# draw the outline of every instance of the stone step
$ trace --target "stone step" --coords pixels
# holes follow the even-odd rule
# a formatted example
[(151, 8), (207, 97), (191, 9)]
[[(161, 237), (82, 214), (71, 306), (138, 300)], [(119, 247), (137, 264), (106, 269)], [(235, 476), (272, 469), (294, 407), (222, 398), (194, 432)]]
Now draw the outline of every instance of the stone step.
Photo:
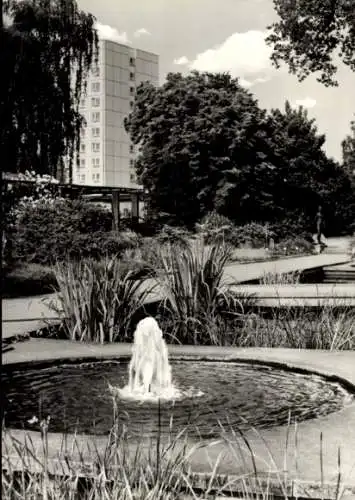
[(355, 273), (324, 273), (324, 279), (348, 279), (353, 280), (355, 277)]
[(331, 272), (325, 271), (323, 277), (323, 282), (327, 281), (328, 280), (340, 280), (351, 281), (355, 281), (355, 272)]
[(350, 283), (354, 283), (354, 288), (355, 286), (355, 278), (351, 279), (337, 278), (339, 279), (334, 278), (332, 279), (323, 279), (322, 283), (329, 284)]
[(352, 283), (353, 281), (355, 287), (355, 268), (352, 261), (346, 263), (328, 266), (323, 268), (323, 283), (338, 283), (340, 282), (345, 283)]
[(350, 267), (347, 269), (330, 269), (324, 268), (323, 270), (324, 274), (328, 274), (330, 275), (337, 274), (350, 275), (355, 274), (355, 268)]

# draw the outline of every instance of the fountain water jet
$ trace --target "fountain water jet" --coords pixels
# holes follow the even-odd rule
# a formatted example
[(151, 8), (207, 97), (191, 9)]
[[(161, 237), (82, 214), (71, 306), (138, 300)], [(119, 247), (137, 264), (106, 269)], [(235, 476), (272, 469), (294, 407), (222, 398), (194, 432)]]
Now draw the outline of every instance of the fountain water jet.
[(146, 317), (138, 323), (134, 335), (134, 341), (131, 360), (129, 366), (129, 383), (122, 389), (115, 389), (120, 396), (127, 399), (156, 400), (162, 399), (171, 400), (177, 399), (182, 396), (182, 392), (175, 388), (172, 382), (171, 366), (169, 364), (167, 347), (163, 337), (162, 331), (154, 318), (150, 317)]

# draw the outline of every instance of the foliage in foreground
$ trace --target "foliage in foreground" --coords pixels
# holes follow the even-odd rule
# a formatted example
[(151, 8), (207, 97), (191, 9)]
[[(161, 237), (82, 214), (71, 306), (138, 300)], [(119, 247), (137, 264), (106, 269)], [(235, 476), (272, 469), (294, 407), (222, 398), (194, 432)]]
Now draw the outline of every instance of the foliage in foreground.
[[(56, 440), (56, 452), (53, 456), (53, 444), (48, 436), (48, 419), (40, 422), (41, 442), (35, 446), (29, 434), (19, 438), (9, 430), (5, 429), (2, 436), (3, 453), (2, 482), (2, 497), (6, 500), (22, 498), (53, 500), (117, 500), (180, 500), (184, 498), (200, 499), (230, 497), (237, 492), (245, 499), (258, 498), (265, 500), (273, 497), (275, 488), (278, 496), (286, 500), (293, 495), (293, 485), (299, 479), (289, 473), (290, 457), (297, 463), (302, 460), (298, 447), (298, 428), (288, 425), (284, 443), (283, 456), (276, 458), (256, 429), (252, 429), (254, 436), (232, 428), (220, 427), (220, 434), (215, 441), (189, 441), (187, 428), (176, 435), (171, 419), (169, 436), (163, 438), (160, 427), (156, 438), (129, 440), (127, 430), (118, 431), (118, 419), (114, 421), (113, 427), (105, 442), (97, 444), (94, 436), (90, 441), (75, 434), (71, 436), (63, 435), (61, 443)], [(333, 500), (340, 500), (346, 491), (347, 476), (343, 472), (340, 447), (338, 453), (338, 467)], [(194, 473), (190, 458), (197, 452), (205, 464), (206, 476)], [(323, 452), (324, 448), (323, 436), (320, 432), (319, 451), (320, 488), (324, 488)], [(220, 474), (220, 467), (226, 453), (230, 456), (229, 466), (236, 469), (228, 476)], [(264, 458), (258, 456), (254, 442), (262, 443)], [(212, 451), (215, 445), (223, 445), (224, 450), (217, 455)], [(266, 474), (259, 471), (260, 466), (269, 470)], [(157, 418), (159, 422), (160, 409), (158, 405)]]
[(138, 279), (133, 271), (123, 265), (116, 259), (107, 259), (101, 262), (89, 261), (59, 263), (54, 267), (59, 290), (59, 304), (50, 306), (58, 313), (63, 315), (61, 330), (67, 339), (88, 342), (103, 342), (125, 341), (134, 326), (135, 316), (138, 311), (142, 309), (147, 298), (154, 286), (150, 285), (144, 286), (144, 279)]

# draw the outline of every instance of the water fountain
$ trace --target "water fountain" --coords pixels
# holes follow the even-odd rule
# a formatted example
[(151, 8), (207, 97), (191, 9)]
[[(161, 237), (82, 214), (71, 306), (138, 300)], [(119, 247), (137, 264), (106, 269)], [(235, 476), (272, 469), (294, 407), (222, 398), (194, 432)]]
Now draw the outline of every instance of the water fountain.
[(172, 400), (180, 398), (183, 394), (173, 384), (172, 379), (171, 368), (168, 358), (168, 350), (165, 342), (163, 338), (163, 333), (154, 317), (146, 317), (138, 323), (134, 335), (134, 340), (131, 360), (129, 364), (129, 380), (127, 385), (121, 389), (110, 386), (110, 390), (123, 398), (147, 400), (151, 401), (158, 400)]

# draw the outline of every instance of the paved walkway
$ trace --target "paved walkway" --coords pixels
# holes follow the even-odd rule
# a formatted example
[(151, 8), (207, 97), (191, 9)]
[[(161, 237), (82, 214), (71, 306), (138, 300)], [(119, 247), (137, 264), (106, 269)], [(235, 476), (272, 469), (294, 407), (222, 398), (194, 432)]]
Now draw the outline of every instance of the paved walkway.
[[(2, 299), (2, 335), (3, 339), (25, 335), (29, 332), (44, 328), (50, 322), (58, 322), (57, 316), (49, 307), (49, 303), (56, 299), (56, 294), (50, 294), (41, 296), (17, 298), (11, 299)], [(52, 321), (48, 321), (48, 318), (52, 318)]]
[(256, 280), (261, 278), (266, 274), (276, 274), (287, 273), (304, 270), (318, 268), (348, 262), (350, 259), (349, 255), (345, 253), (339, 254), (324, 254), (298, 257), (262, 262), (237, 264), (239, 263), (230, 264), (226, 268), (226, 278), (237, 281), (240, 283)]
[[(58, 321), (57, 316), (49, 307), (49, 303), (56, 300), (56, 294), (52, 294), (35, 297), (8, 299), (2, 299), (2, 334), (4, 339), (25, 335), (30, 331), (35, 331), (44, 327), (49, 323)], [(268, 273), (278, 274), (321, 267), (349, 261), (349, 255), (343, 254), (325, 254), (284, 259), (274, 261), (243, 264), (234, 263), (227, 266), (225, 276), (227, 282), (241, 283), (257, 279)], [(280, 305), (279, 301), (283, 294), (289, 299), (284, 305), (291, 305), (290, 300), (295, 293), (298, 300), (302, 300), (302, 297), (317, 297), (316, 284), (312, 288), (298, 285), (298, 286), (279, 287), (279, 291), (273, 284), (273, 294), (277, 301), (271, 305)], [(352, 295), (352, 285), (348, 286), (348, 290), (344, 292), (343, 285), (328, 285), (326, 297), (327, 301), (334, 295), (350, 297), (355, 295), (355, 290)], [(253, 295), (263, 293), (266, 289), (263, 284), (249, 289), (243, 284), (240, 290)], [(157, 292), (151, 295), (150, 301), (158, 300), (160, 294)], [(270, 300), (270, 290), (267, 296)], [(263, 305), (262, 299), (259, 305)]]

